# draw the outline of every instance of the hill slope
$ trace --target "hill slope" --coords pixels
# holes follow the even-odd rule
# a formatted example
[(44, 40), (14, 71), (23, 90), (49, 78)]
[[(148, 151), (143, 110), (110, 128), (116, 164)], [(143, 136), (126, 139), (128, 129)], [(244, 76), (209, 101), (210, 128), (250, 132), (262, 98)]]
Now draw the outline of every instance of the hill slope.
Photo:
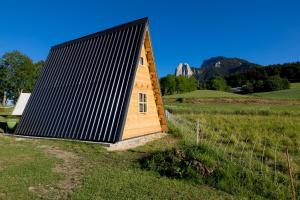
[(277, 99), (287, 99), (296, 100), (300, 100), (300, 83), (292, 83), (291, 85), (291, 89), (282, 90), (269, 92), (256, 93), (252, 94), (254, 96), (266, 98)]
[(252, 63), (249, 62), (245, 60), (237, 58), (228, 58), (221, 56), (217, 56), (219, 57), (213, 57), (209, 59), (203, 61), (203, 64), (202, 64), (200, 69), (194, 69), (197, 78), (198, 78), (203, 81), (205, 81), (213, 77), (220, 76), (226, 76), (232, 74), (236, 72), (244, 71), (254, 67), (258, 67), (259, 65)]
[(233, 93), (226, 92), (213, 90), (195, 90), (197, 91), (187, 92), (189, 93), (176, 94), (172, 95), (164, 96), (165, 99), (180, 98), (217, 98), (243, 98), (247, 97), (246, 95), (242, 95)]

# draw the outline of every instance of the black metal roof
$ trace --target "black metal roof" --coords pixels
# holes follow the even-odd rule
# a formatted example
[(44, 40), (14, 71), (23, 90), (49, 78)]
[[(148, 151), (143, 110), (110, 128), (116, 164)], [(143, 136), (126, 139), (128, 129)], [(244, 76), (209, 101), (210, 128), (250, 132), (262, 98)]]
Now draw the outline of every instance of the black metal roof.
[(113, 143), (119, 141), (123, 130), (131, 93), (133, 87), (136, 70), (146, 28), (148, 24), (148, 17), (73, 40), (52, 47), (35, 88), (30, 98), (15, 132), (17, 134), (30, 136), (47, 137), (66, 138), (92, 141), (111, 142)]

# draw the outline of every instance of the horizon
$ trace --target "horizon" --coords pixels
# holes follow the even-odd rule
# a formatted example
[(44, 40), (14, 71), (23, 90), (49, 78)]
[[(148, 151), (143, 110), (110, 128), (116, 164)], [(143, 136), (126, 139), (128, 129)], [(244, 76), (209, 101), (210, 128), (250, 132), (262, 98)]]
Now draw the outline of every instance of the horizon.
[(25, 2), (12, 1), (0, 4), (5, 8), (10, 7), (14, 9), (4, 9), (0, 14), (3, 28), (0, 32), (0, 55), (13, 50), (18, 50), (27, 55), (35, 61), (45, 60), (52, 46), (87, 35), (145, 17), (149, 17), (150, 23), (150, 31), (159, 77), (172, 74), (179, 63), (187, 63), (192, 67), (200, 67), (203, 61), (212, 57), (224, 56), (230, 58), (240, 58), (259, 65), (281, 64), (300, 61), (300, 37), (300, 15), (298, 11), (300, 7), (300, 2), (291, 0), (287, 1), (278, 1), (270, 3), (256, 0), (243, 2), (235, 1), (216, 0), (212, 2), (198, 2), (190, 0), (183, 3), (176, 2), (169, 3), (156, 1), (150, 4), (132, 0), (125, 2), (109, 2), (101, 3), (94, 1), (87, 1), (83, 2), (77, 1), (68, 2), (50, 1), (39, 4), (33, 1)]

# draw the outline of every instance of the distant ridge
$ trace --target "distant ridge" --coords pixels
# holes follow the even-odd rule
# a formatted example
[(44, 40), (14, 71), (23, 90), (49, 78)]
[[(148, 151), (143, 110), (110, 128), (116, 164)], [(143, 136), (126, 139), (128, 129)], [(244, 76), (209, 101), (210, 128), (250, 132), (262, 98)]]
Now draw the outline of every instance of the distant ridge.
[(203, 62), (200, 68), (192, 68), (193, 71), (196, 78), (201, 81), (206, 81), (214, 77), (221, 76), (226, 76), (234, 73), (237, 72), (245, 71), (255, 67), (261, 67), (260, 65), (253, 63), (250, 62), (246, 60), (238, 58), (229, 58), (221, 56), (216, 56), (218, 57), (213, 57), (203, 61)]

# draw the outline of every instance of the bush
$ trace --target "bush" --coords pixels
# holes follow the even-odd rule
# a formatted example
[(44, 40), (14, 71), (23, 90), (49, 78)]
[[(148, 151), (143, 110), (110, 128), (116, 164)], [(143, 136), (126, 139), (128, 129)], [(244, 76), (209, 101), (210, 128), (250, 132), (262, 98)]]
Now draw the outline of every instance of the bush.
[(229, 88), (224, 78), (222, 77), (218, 77), (211, 79), (208, 83), (208, 88), (214, 90), (224, 91), (228, 91), (229, 89)]
[(265, 80), (264, 85), (264, 90), (267, 91), (274, 91), (279, 90), (288, 89), (290, 88), (290, 84), (288, 80), (284, 78), (282, 78), (278, 76), (274, 76), (272, 77), (271, 77)]
[(250, 170), (244, 166), (237, 163), (234, 163), (225, 157), (223, 153), (207, 145), (202, 145), (194, 146), (188, 145), (190, 146), (184, 146), (161, 152), (156, 152), (149, 156), (141, 159), (141, 166), (143, 169), (152, 170), (158, 172), (160, 175), (180, 179), (184, 179), (198, 183), (203, 183), (232, 194), (249, 197), (255, 199), (259, 197), (274, 199), (286, 199), (288, 194), (288, 187), (285, 187), (282, 183), (288, 181), (284, 175), (277, 174), (278, 178), (284, 180), (279, 185), (275, 185), (271, 175), (267, 174), (262, 175), (258, 172)]
[(254, 92), (263, 92), (265, 90), (264, 85), (264, 81), (263, 80), (259, 80), (255, 82), (254, 85)]
[(246, 84), (242, 86), (242, 89), (244, 93), (253, 93), (254, 91), (254, 87), (252, 83), (248, 81), (247, 82)]
[(183, 103), (184, 102), (184, 98), (180, 97), (181, 98), (177, 98), (176, 101), (180, 103)]

